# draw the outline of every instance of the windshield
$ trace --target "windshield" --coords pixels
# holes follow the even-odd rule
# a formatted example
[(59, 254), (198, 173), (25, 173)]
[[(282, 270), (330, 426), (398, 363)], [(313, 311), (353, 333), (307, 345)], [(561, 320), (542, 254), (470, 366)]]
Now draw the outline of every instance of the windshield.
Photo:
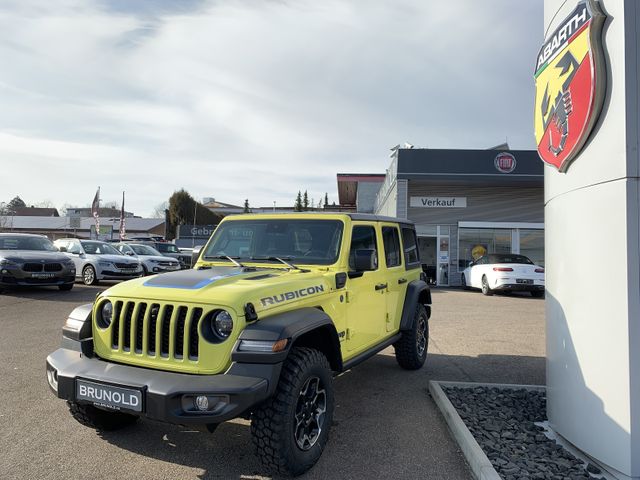
[(145, 256), (163, 256), (157, 250), (149, 246), (145, 245), (129, 245), (131, 249), (136, 253), (134, 254)]
[(157, 242), (156, 247), (159, 252), (166, 253), (180, 253), (179, 249), (173, 244), (167, 243), (158, 243)]
[(0, 250), (20, 250), (43, 251), (57, 251), (57, 249), (49, 239), (43, 237), (33, 236), (0, 236)]
[(242, 260), (269, 261), (269, 257), (278, 257), (294, 263), (328, 265), (336, 263), (339, 253), (344, 223), (336, 220), (280, 220), (266, 219), (264, 220), (230, 221), (222, 223), (215, 231), (211, 240), (208, 244), (203, 256), (205, 260), (223, 256), (228, 256)]
[(112, 246), (106, 243), (95, 241), (80, 241), (85, 253), (90, 254), (100, 255), (104, 254), (117, 255), (123, 255), (119, 251)]
[(525, 256), (521, 255), (517, 255), (511, 254), (508, 255), (504, 254), (490, 254), (487, 256), (488, 264), (506, 263), (523, 264), (528, 264), (532, 265), (533, 263), (530, 259)]

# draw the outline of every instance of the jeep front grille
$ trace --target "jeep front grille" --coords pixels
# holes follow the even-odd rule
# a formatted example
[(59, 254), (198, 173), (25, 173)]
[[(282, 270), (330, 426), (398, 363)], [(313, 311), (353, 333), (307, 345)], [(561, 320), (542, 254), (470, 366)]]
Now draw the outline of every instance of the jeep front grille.
[(203, 311), (201, 307), (196, 307), (148, 302), (122, 301), (115, 301), (111, 332), (111, 350), (125, 352), (133, 352), (140, 355), (154, 357), (160, 356), (164, 358), (197, 360), (199, 339), (198, 326)]

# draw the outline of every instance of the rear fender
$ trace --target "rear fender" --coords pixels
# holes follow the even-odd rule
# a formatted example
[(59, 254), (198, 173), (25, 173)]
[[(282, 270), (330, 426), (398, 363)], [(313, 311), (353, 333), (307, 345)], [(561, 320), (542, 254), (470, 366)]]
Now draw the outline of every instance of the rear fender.
[(418, 304), (424, 305), (427, 311), (427, 318), (430, 318), (431, 308), (431, 295), (429, 287), (423, 280), (414, 280), (408, 284), (400, 325), (400, 331), (405, 331), (413, 329), (415, 311)]

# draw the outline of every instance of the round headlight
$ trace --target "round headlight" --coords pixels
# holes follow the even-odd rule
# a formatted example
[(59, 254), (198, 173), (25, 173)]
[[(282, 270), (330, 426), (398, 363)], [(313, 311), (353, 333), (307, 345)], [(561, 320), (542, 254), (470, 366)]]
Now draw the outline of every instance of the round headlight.
[(111, 323), (113, 316), (113, 304), (109, 301), (105, 301), (100, 308), (99, 325), (102, 328), (108, 328)]
[(233, 321), (231, 316), (226, 310), (220, 310), (213, 318), (213, 324), (212, 326), (214, 331), (220, 338), (224, 339), (228, 337), (232, 331), (233, 327)]

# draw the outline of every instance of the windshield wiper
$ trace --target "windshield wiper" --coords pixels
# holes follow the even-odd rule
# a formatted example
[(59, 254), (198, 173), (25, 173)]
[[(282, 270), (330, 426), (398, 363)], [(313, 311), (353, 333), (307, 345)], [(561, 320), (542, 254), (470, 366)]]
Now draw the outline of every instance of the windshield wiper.
[(292, 257), (286, 257), (282, 258), (273, 256), (267, 256), (263, 257), (250, 257), (251, 260), (257, 260), (278, 261), (285, 265), (292, 270), (297, 270), (303, 272), (307, 272), (308, 270), (303, 269), (292, 264), (288, 262)]
[(224, 259), (228, 260), (234, 264), (235, 266), (244, 268), (244, 265), (237, 261), (236, 259), (238, 259), (241, 257), (233, 257), (225, 255), (219, 255), (217, 256), (204, 256), (203, 259), (205, 260), (220, 259)]

